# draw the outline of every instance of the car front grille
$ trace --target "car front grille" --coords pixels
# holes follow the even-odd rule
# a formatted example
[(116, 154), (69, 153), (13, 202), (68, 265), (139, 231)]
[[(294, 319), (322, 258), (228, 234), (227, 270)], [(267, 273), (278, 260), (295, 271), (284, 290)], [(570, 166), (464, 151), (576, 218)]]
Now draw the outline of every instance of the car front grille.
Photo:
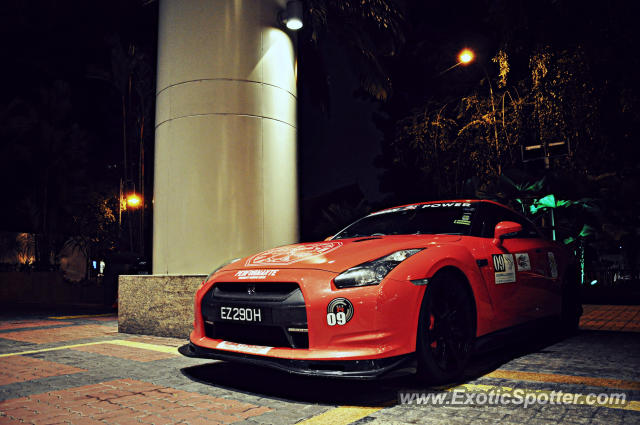
[[(306, 310), (303, 294), (298, 284), (290, 282), (220, 282), (215, 284), (202, 299), (201, 310), (205, 325), (205, 335), (210, 338), (245, 344), (275, 347), (304, 348), (309, 348)], [(223, 307), (228, 309), (240, 308), (255, 311), (260, 310), (261, 321), (255, 321), (227, 320), (220, 311)]]
[(292, 282), (261, 282), (257, 283), (253, 282), (219, 282), (214, 285), (212, 289), (215, 297), (227, 299), (253, 301), (283, 301), (295, 291), (300, 291), (299, 284)]

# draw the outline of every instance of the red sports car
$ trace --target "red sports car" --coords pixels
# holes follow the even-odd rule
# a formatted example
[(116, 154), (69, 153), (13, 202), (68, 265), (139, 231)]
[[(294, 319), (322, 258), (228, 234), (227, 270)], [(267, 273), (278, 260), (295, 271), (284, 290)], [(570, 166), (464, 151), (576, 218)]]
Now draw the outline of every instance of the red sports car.
[(416, 370), (432, 383), (454, 380), (461, 374), (477, 343), (503, 330), (542, 318), (557, 317), (566, 329), (576, 329), (581, 312), (575, 276), (575, 264), (563, 246), (544, 238), (530, 221), (510, 209), (491, 201), (459, 200), (420, 203), (382, 210), (364, 217), (325, 241), (282, 246), (232, 262), (216, 270), (205, 280), (195, 296), (195, 320), (189, 343), (180, 349), (183, 355), (259, 364), (301, 374), (359, 378), (376, 377), (392, 371)]

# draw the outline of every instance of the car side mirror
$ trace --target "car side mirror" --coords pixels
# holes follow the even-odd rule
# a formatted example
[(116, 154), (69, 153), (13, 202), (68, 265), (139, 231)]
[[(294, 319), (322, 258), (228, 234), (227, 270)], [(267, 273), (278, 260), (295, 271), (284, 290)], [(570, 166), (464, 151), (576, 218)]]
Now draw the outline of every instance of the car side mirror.
[(498, 247), (502, 247), (502, 242), (504, 238), (512, 236), (522, 231), (523, 228), (521, 224), (515, 222), (507, 221), (502, 221), (495, 225), (493, 244)]

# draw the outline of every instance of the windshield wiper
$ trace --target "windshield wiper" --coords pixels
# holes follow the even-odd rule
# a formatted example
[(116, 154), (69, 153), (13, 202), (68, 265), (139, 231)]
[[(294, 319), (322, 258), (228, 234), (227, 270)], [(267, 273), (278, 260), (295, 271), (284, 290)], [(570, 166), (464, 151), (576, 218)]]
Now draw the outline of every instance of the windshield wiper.
[(358, 234), (350, 235), (346, 234), (348, 235), (339, 235), (333, 238), (334, 240), (339, 239), (356, 238), (360, 237), (364, 237), (367, 235)]

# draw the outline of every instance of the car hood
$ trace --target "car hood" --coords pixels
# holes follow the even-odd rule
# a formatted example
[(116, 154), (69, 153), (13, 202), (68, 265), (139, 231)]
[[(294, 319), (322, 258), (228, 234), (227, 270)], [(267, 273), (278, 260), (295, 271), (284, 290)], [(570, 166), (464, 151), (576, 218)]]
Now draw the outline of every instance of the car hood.
[(397, 236), (379, 236), (332, 240), (321, 242), (294, 244), (274, 248), (242, 259), (226, 266), (222, 270), (263, 269), (317, 269), (338, 273), (355, 266), (384, 256), (402, 249), (423, 248), (435, 245), (452, 243), (461, 240), (461, 235), (399, 235)]

